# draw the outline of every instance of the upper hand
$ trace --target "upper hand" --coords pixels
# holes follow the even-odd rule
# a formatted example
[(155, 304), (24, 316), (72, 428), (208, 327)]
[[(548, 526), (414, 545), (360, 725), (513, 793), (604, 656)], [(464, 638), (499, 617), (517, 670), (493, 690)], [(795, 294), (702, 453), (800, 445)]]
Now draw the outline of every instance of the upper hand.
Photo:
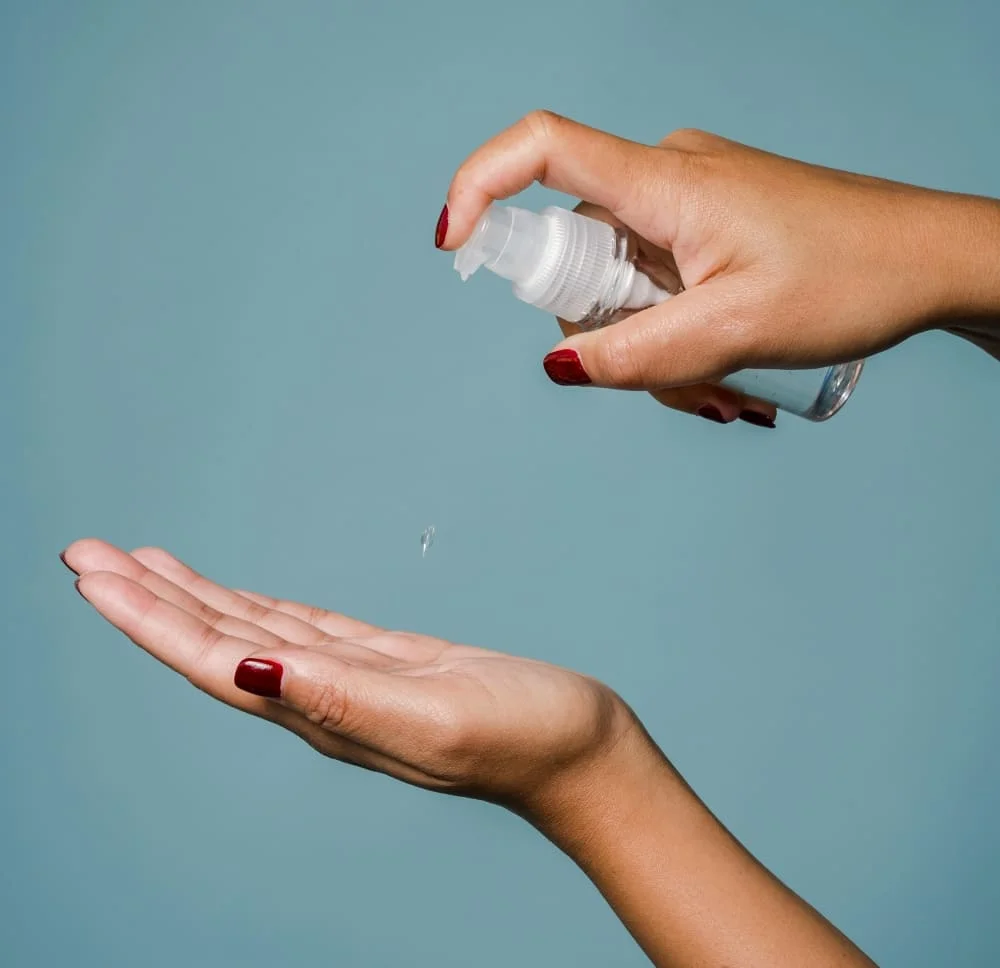
[(704, 401), (723, 405), (730, 420), (741, 399), (709, 384), (746, 367), (787, 368), (817, 366), (863, 358), (930, 326), (946, 326), (967, 317), (980, 322), (960, 331), (989, 346), (1000, 339), (1000, 204), (991, 200), (937, 192), (814, 166), (760, 151), (699, 131), (678, 131), (654, 147), (627, 141), (546, 112), (535, 112), (483, 145), (459, 168), (449, 189), (445, 249), (460, 247), (489, 203), (516, 194), (534, 181), (581, 198), (627, 226), (650, 245), (673, 255), (685, 291), (666, 302), (598, 331), (570, 334), (558, 348), (575, 351), (590, 382), (602, 386), (658, 391), (663, 401), (689, 411)]
[(161, 549), (146, 548), (128, 554), (98, 540), (82, 540), (69, 546), (62, 558), (79, 577), (78, 590), (101, 614), (142, 648), (218, 700), (286, 727), (328, 756), (426, 787), (500, 802), (529, 815), (544, 811), (546, 795), (566, 776), (580, 772), (601, 759), (634, 724), (630, 712), (612, 691), (589, 678), (546, 664), (412, 634), (388, 631), (340, 614), (246, 592), (235, 592), (204, 578)]

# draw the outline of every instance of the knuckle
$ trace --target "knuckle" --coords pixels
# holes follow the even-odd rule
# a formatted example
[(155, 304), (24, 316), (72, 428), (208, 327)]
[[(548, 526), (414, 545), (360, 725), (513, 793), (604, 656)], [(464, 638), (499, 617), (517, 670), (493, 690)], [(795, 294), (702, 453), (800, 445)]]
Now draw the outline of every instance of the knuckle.
[(256, 602), (248, 602), (245, 611), (244, 619), (255, 624), (261, 624), (271, 615), (273, 610)]
[(640, 388), (643, 384), (643, 369), (642, 356), (637, 347), (633, 334), (620, 332), (615, 334), (613, 339), (609, 338), (596, 343), (593, 354), (596, 373), (601, 382), (613, 387), (630, 388)]
[(673, 181), (687, 188), (693, 187), (704, 182), (711, 176), (718, 166), (715, 156), (701, 150), (671, 149), (669, 153), (673, 164), (671, 175)]
[(201, 620), (212, 629), (219, 630), (221, 626), (225, 624), (227, 616), (223, 613), (203, 602), (197, 601), (194, 605), (194, 615)]
[(200, 631), (198, 637), (198, 644), (202, 653), (207, 652), (218, 644), (224, 638), (224, 634), (215, 624), (205, 625)]
[(348, 715), (348, 704), (347, 691), (340, 685), (329, 682), (320, 682), (311, 689), (302, 707), (302, 712), (310, 722), (332, 731), (338, 731), (344, 726)]
[(547, 109), (536, 109), (525, 116), (521, 122), (531, 139), (543, 145), (552, 142), (557, 135), (565, 119), (561, 116)]
[(225, 638), (225, 634), (213, 625), (207, 625), (197, 633), (195, 644), (195, 651), (191, 667), (185, 674), (188, 681), (200, 688), (205, 688), (203, 682), (204, 673), (210, 662), (210, 655), (215, 647)]

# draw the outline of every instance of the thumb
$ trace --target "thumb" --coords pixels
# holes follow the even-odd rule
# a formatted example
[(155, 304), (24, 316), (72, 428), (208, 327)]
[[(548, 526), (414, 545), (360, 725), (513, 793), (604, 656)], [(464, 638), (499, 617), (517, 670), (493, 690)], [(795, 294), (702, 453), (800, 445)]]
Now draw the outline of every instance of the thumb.
[(736, 302), (731, 279), (712, 281), (682, 292), (659, 305), (642, 311), (604, 328), (571, 336), (558, 345), (544, 358), (543, 365), (550, 379), (561, 385), (594, 385), (621, 389), (652, 390), (715, 382), (742, 367), (745, 323), (732, 309)]
[(405, 752), (398, 749), (402, 739), (423, 731), (433, 719), (433, 691), (422, 687), (419, 679), (394, 675), (371, 666), (346, 661), (330, 653), (306, 648), (287, 647), (256, 652), (243, 659), (235, 669), (234, 682), (237, 687), (252, 694), (277, 700), (323, 730), (362, 746), (394, 756)]

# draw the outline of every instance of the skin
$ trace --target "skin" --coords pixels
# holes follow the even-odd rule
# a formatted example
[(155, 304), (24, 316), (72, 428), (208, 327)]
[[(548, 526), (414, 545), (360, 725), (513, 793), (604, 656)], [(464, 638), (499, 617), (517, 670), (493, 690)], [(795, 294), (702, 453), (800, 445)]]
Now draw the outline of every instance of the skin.
[(681, 130), (654, 146), (640, 145), (544, 111), (529, 115), (476, 150), (457, 170), (447, 195), (448, 227), (442, 248), (455, 249), (467, 239), (480, 215), (492, 201), (511, 197), (536, 182), (583, 199), (583, 211), (630, 227), (648, 250), (673, 263), (685, 290), (670, 300), (596, 332), (580, 333), (563, 322), (564, 341), (556, 347), (574, 349), (595, 386), (651, 391), (663, 403), (691, 413), (707, 402), (732, 421), (744, 406), (775, 414), (712, 383), (742, 368), (820, 366), (867, 357), (928, 328), (949, 328), (1000, 358), (1000, 201), (940, 192), (824, 168), (773, 155), (701, 131)]
[[(592, 880), (654, 963), (659, 966), (869, 966), (873, 963), (815, 911), (763, 868), (720, 824), (678, 775), (621, 698), (599, 682), (547, 664), (413, 634), (387, 631), (337, 613), (216, 585), (159, 548), (143, 548), (128, 554), (102, 541), (76, 541), (63, 554), (64, 563), (79, 576), (77, 590), (101, 615), (142, 648), (217, 700), (290, 729), (324, 755), (430, 789), (491, 801), (519, 813), (572, 858)], [(246, 658), (273, 660), (283, 667), (280, 699), (260, 698), (233, 684), (237, 665)]]
[[(93, 539), (75, 542), (62, 555), (86, 601), (135, 643), (217, 700), (290, 729), (324, 755), (430, 789), (492, 801), (521, 815), (570, 856), (593, 881), (658, 968), (817, 968), (872, 965), (871, 959), (745, 851), (688, 787), (619, 696), (596, 681), (540, 662), (377, 627), (337, 613), (216, 585), (158, 548), (125, 552)], [(663, 404), (691, 412), (708, 401), (732, 420), (744, 409), (764, 406), (721, 389), (712, 382), (743, 366), (809, 366), (858, 359), (931, 327), (946, 327), (1000, 357), (1000, 204), (991, 200), (934, 192), (801, 164), (698, 132), (678, 132), (656, 147), (637, 145), (544, 112), (529, 116), (476, 151), (457, 172), (448, 195), (450, 218), (444, 248), (460, 246), (487, 205), (537, 181), (583, 198), (588, 212), (627, 225), (640, 235), (644, 254), (684, 281), (683, 294), (598, 332), (577, 333), (565, 323), (563, 348), (574, 349), (595, 385), (651, 391)], [(279, 697), (265, 699), (235, 685), (236, 667), (247, 658), (272, 660), (282, 668)]]

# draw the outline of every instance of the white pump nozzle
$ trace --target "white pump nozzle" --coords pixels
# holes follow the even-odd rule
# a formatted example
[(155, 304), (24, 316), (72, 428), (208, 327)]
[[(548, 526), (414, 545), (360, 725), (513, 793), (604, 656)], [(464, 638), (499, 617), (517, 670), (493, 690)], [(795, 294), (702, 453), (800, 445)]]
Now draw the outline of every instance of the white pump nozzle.
[(534, 272), (545, 251), (549, 233), (546, 217), (520, 208), (491, 205), (480, 219), (468, 241), (456, 253), (454, 266), (465, 282), (482, 264), (496, 274), (517, 284), (527, 281)]
[(621, 235), (609, 224), (553, 206), (538, 214), (520, 208), (491, 205), (480, 219), (468, 241), (456, 253), (454, 266), (464, 281), (483, 265), (494, 273), (513, 282), (516, 297), (573, 323), (606, 316), (621, 308), (640, 309), (662, 301), (670, 295), (637, 270), (627, 256)]

